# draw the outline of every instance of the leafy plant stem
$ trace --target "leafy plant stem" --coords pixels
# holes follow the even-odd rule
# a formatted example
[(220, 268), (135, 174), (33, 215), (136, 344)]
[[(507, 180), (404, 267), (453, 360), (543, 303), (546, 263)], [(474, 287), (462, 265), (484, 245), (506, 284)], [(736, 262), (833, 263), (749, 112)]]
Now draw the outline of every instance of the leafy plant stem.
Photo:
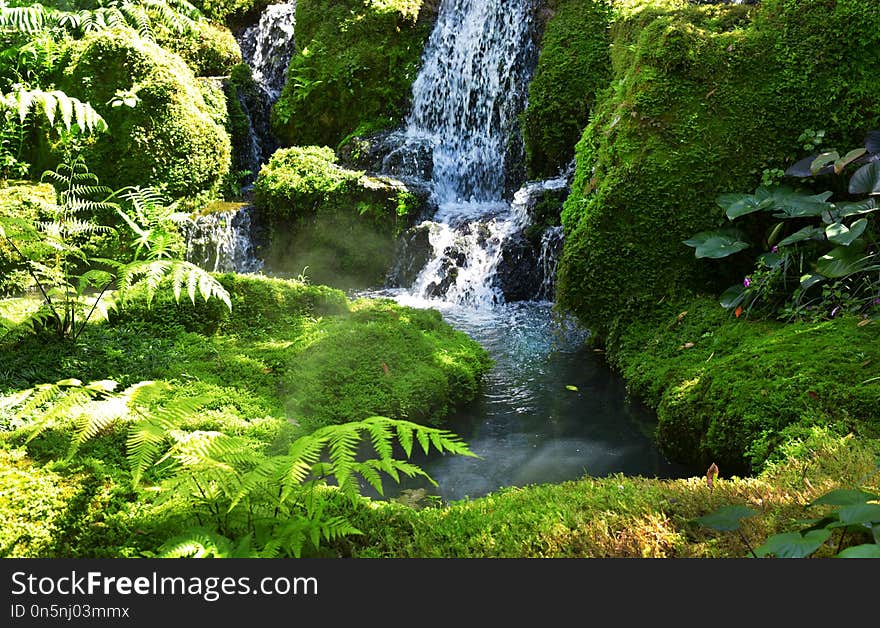
[(113, 282), (107, 282), (103, 287), (89, 312), (81, 323), (79, 330), (73, 335), (73, 342), (75, 343), (84, 330), (89, 319), (90, 319), (105, 293), (109, 288)]
[(758, 558), (754, 550), (749, 542), (747, 538), (741, 529), (738, 529), (739, 536), (745, 544), (753, 558)]

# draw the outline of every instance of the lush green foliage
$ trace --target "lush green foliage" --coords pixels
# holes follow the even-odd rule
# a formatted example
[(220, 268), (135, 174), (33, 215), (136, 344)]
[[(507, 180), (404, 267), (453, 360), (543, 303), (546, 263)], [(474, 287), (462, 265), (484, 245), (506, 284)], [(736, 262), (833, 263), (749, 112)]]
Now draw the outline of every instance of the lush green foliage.
[[(175, 198), (217, 189), (230, 167), (230, 141), (225, 129), (215, 121), (191, 70), (176, 55), (171, 55), (155, 44), (118, 31), (93, 34), (72, 44), (63, 64), (65, 70), (59, 82), (68, 92), (92, 103), (107, 121), (112, 132), (113, 141), (95, 141), (86, 145), (84, 155), (90, 167), (106, 185), (116, 188), (131, 185), (152, 186)], [(134, 91), (138, 99), (136, 106), (111, 106), (119, 91), (124, 93)]]
[(33, 121), (39, 114), (46, 119), (50, 127), (58, 130), (64, 138), (81, 133), (102, 133), (108, 131), (107, 123), (90, 105), (57, 90), (48, 91), (24, 88), (18, 85), (8, 94), (0, 93), (0, 181), (10, 177), (25, 177), (31, 167), (24, 160), (25, 145), (28, 129), (28, 123)]
[[(43, 326), (51, 326), (61, 338), (77, 339), (93, 316), (107, 317), (115, 299), (125, 302), (140, 286), (145, 292), (149, 306), (163, 278), (170, 277), (174, 296), (179, 301), (184, 284), (193, 303), (198, 291), (205, 300), (215, 296), (231, 307), (228, 292), (203, 269), (181, 259), (184, 253), (181, 238), (173, 222), (187, 219), (164, 205), (164, 199), (152, 190), (133, 189), (116, 192), (98, 184), (98, 180), (79, 159), (43, 174), (57, 189), (57, 202), (45, 206), (46, 220), (40, 222), (14, 217), (0, 217), (0, 236), (32, 279), (44, 302), (24, 320), (10, 328), (13, 332), (25, 327), (32, 332)], [(117, 214), (133, 234), (122, 238), (113, 258), (93, 258), (88, 255), (89, 239), (96, 235), (116, 231), (101, 218), (112, 213)], [(132, 207), (128, 212), (111, 199), (118, 195)]]
[[(219, 277), (231, 294), (233, 310), (207, 302), (174, 302), (168, 291), (159, 291), (151, 309), (132, 300), (106, 325), (88, 325), (76, 346), (31, 336), (0, 345), (4, 357), (0, 378), (0, 431), (3, 441), (0, 470), (13, 492), (3, 514), (22, 525), (1, 536), (4, 556), (74, 556), (186, 554), (241, 555), (286, 555), (313, 551), (312, 533), (323, 543), (353, 529), (351, 499), (358, 501), (356, 476), (378, 488), (377, 479), (418, 472), (413, 466), (391, 457), (391, 440), (407, 454), (415, 447), (466, 453), (461, 444), (444, 431), (405, 421), (364, 417), (362, 423), (329, 425), (317, 430), (289, 401), (305, 387), (328, 402), (338, 424), (350, 408), (381, 408), (397, 419), (428, 417), (415, 411), (421, 395), (444, 389), (451, 399), (439, 403), (448, 408), (471, 399), (477, 388), (467, 388), (488, 366), (481, 348), (431, 314), (385, 303), (349, 305), (342, 292), (286, 280), (229, 275)], [(309, 354), (321, 343), (351, 346), (351, 339), (378, 333), (385, 338), (402, 338), (381, 348), (389, 373), (369, 353), (352, 362), (351, 353), (336, 356), (343, 365), (317, 364)], [(329, 378), (341, 368), (363, 387), (349, 386), (346, 399), (333, 396), (337, 380), (325, 379), (323, 392), (304, 364), (310, 361)], [(376, 384), (393, 386), (401, 378), (411, 383), (412, 402), (397, 397), (397, 404), (377, 404)], [(40, 496), (36, 510), (20, 509), (20, 503), (47, 481), (56, 487)], [(374, 444), (374, 462), (351, 455), (362, 436)], [(402, 368), (416, 368), (430, 363), (417, 382)], [(343, 490), (324, 488), (324, 477), (336, 479)], [(41, 515), (42, 523), (30, 521), (28, 511)]]
[(608, 84), (611, 72), (608, 24), (611, 14), (611, 2), (607, 0), (551, 0), (542, 4), (548, 15), (541, 42), (538, 64), (529, 87), (528, 106), (522, 117), (528, 169), (532, 178), (552, 177), (574, 157), (574, 148), (586, 125), (598, 91)]
[[(16, 410), (12, 420), (16, 428), (5, 436), (12, 441), (25, 437), (25, 443), (65, 423), (72, 435), (67, 457), (69, 461), (85, 443), (122, 424), (126, 435), (126, 454), (132, 485), (136, 490), (149, 470), (156, 469), (152, 479), (154, 500), (173, 500), (201, 525), (199, 530), (189, 530), (166, 541), (158, 550), (161, 555), (175, 557), (194, 556), (300, 556), (306, 543), (317, 550), (322, 540), (332, 541), (346, 535), (360, 533), (342, 516), (327, 513), (325, 490), (329, 479), (343, 496), (356, 503), (361, 492), (360, 477), (381, 494), (384, 474), (399, 482), (401, 475), (429, 477), (418, 467), (394, 456), (394, 445), (399, 444), (408, 459), (417, 445), (427, 454), (433, 449), (451, 454), (472, 455), (465, 444), (449, 432), (412, 423), (378, 417), (321, 428), (290, 442), (285, 454), (268, 455), (252, 440), (215, 431), (187, 430), (181, 426), (210, 399), (197, 397), (178, 398), (166, 404), (155, 406), (169, 387), (164, 383), (140, 382), (117, 394), (117, 382), (102, 380), (85, 385), (78, 380), (66, 380), (22, 392), (5, 405)], [(372, 456), (358, 457), (360, 440), (367, 439), (373, 450)]]
[[(754, 194), (724, 194), (717, 200), (730, 222), (749, 215), (748, 220), (762, 224), (765, 213), (782, 222), (769, 222), (763, 242), (766, 251), (757, 257), (757, 267), (744, 280), (725, 291), (720, 298), (725, 308), (747, 313), (756, 308), (770, 315), (818, 319), (834, 316), (841, 312), (880, 314), (880, 266), (877, 262), (876, 220), (872, 214), (878, 209), (876, 196), (880, 194), (880, 133), (874, 130), (862, 148), (855, 149), (842, 156), (836, 151), (828, 151), (801, 161), (786, 171), (794, 176), (811, 177), (823, 174), (842, 175), (850, 165), (860, 165), (855, 171), (849, 171), (845, 198), (832, 200), (835, 191), (826, 191), (819, 194), (789, 187), (759, 187)], [(696, 256), (721, 259), (753, 246), (743, 231), (724, 229), (699, 233), (684, 243), (696, 248)]]
[(591, 121), (578, 145), (576, 178), (563, 215), (567, 242), (559, 267), (557, 294), (560, 304), (578, 314), (599, 337), (605, 334), (617, 316), (636, 317), (659, 300), (697, 288), (720, 290), (743, 277), (749, 269), (712, 265), (681, 254), (681, 241), (716, 225), (719, 213), (713, 201), (720, 193), (755, 189), (765, 170), (779, 170), (792, 162), (803, 148), (799, 136), (804, 128), (826, 128), (826, 138), (845, 146), (857, 144), (880, 120), (880, 104), (874, 84), (880, 65), (876, 52), (880, 35), (880, 5), (857, 0), (790, 2), (786, 0), (766, 0), (755, 6), (694, 6), (679, 0), (618, 3), (611, 29), (613, 77), (594, 107)]
[(130, 28), (136, 31), (140, 37), (152, 39), (157, 29), (169, 30), (179, 36), (188, 34), (197, 28), (196, 23), (202, 17), (195, 7), (184, 0), (141, 0), (137, 2), (126, 0), (99, 0), (95, 2), (85, 2), (53, 3), (73, 6), (60, 7), (35, 3), (19, 3), (23, 6), (9, 6), (0, 2), (0, 29), (9, 29), (31, 34), (40, 32), (65, 33), (76, 37), (109, 29)]
[[(753, 557), (804, 558), (814, 555), (830, 543), (835, 532), (839, 530), (834, 557), (843, 558), (880, 558), (880, 495), (859, 489), (843, 489), (839, 488), (828, 492), (807, 504), (807, 508), (834, 506), (824, 517), (809, 519), (801, 524), (806, 526), (799, 531), (778, 533), (769, 537), (754, 550), (740, 530), (741, 519), (757, 515), (758, 511), (742, 506), (724, 506), (714, 512), (697, 519), (696, 523), (721, 531), (738, 530), (741, 534)], [(848, 533), (853, 541), (844, 549)], [(872, 475), (878, 474), (876, 469)]]
[(400, 124), (406, 115), (411, 97), (411, 84), (415, 80), (425, 40), (429, 34), (433, 3), (416, 0), (299, 0), (296, 10), (296, 38), (298, 51), (290, 63), (288, 80), (280, 99), (273, 108), (273, 129), (287, 145), (337, 145), (352, 134), (363, 134)]
[(272, 248), (263, 255), (273, 267), (297, 273), (308, 267), (307, 273), (313, 281), (344, 288), (372, 286), (381, 284), (393, 261), (395, 239), (408, 225), (418, 209), (418, 199), (400, 182), (387, 178), (365, 177), (364, 173), (339, 167), (332, 149), (315, 147), (294, 147), (277, 151), (262, 169), (255, 185), (255, 203), (263, 219), (275, 225)]
[[(13, 218), (32, 223), (36, 222), (46, 215), (48, 207), (55, 205), (55, 189), (50, 184), (38, 184), (26, 182), (10, 182), (0, 183), (0, 224), (4, 224), (5, 219)], [(26, 269), (26, 264), (4, 240), (0, 239), (0, 297), (21, 295), (31, 284), (32, 280)]]

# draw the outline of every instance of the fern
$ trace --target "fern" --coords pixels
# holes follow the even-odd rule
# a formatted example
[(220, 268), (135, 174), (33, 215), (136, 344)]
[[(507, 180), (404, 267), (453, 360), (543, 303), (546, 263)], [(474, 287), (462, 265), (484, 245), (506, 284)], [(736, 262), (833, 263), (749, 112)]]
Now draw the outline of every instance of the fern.
[(229, 539), (215, 532), (204, 529), (194, 529), (168, 540), (159, 548), (157, 557), (162, 558), (220, 558), (233, 557), (233, 544)]
[[(20, 407), (19, 414), (30, 418), (21, 428), (31, 440), (62, 417), (73, 417), (74, 424), (69, 455), (73, 455), (81, 445), (116, 423), (128, 423), (126, 450), (134, 488), (138, 487), (148, 469), (155, 468), (162, 479), (154, 491), (157, 499), (184, 500), (200, 527), (168, 540), (158, 551), (164, 557), (251, 556), (302, 556), (308, 546), (316, 549), (350, 535), (360, 534), (333, 497), (339, 494), (351, 503), (361, 499), (361, 479), (382, 494), (384, 474), (399, 482), (401, 476), (430, 478), (418, 465), (394, 457), (394, 443), (399, 443), (409, 457), (415, 442), (442, 453), (473, 456), (465, 443), (449, 431), (376, 416), (359, 422), (324, 427), (291, 442), (285, 455), (266, 455), (253, 440), (220, 432), (184, 430), (184, 422), (209, 400), (203, 397), (182, 398), (160, 405), (169, 385), (144, 381), (118, 393), (114, 381), (81, 382), (74, 379), (39, 386), (0, 403), (0, 408)], [(374, 456), (361, 460), (357, 454), (360, 443), (366, 439), (371, 443)]]
[(0, 29), (18, 31), (30, 34), (59, 30), (77, 36), (109, 29), (125, 27), (132, 28), (142, 37), (152, 40), (155, 28), (160, 25), (179, 35), (191, 33), (197, 28), (197, 24), (205, 18), (192, 4), (178, 0), (143, 0), (136, 2), (129, 0), (111, 0), (96, 8), (67, 11), (36, 4), (26, 7), (10, 7), (0, 6)]
[(72, 131), (72, 126), (75, 122), (77, 127), (86, 133), (101, 133), (109, 130), (106, 122), (89, 103), (85, 103), (58, 90), (48, 92), (38, 89), (29, 89), (20, 87), (7, 94), (0, 93), (0, 109), (8, 109), (17, 112), (20, 122), (24, 123), (30, 114), (35, 111), (42, 113), (51, 126), (57, 127), (59, 122), (68, 132)]

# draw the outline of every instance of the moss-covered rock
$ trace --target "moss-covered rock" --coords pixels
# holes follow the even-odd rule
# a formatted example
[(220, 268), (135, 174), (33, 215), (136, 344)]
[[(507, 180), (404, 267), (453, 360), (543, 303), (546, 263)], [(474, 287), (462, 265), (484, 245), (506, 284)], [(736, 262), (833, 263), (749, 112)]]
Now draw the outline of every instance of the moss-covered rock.
[(296, 40), (298, 52), (291, 60), (288, 81), (280, 99), (273, 108), (273, 130), (286, 145), (321, 145), (336, 146), (350, 135), (367, 133), (399, 124), (407, 113), (411, 97), (411, 86), (416, 77), (424, 44), (430, 31), (437, 3), (415, 0), (298, 0), (296, 11)]
[(354, 303), (352, 316), (335, 319), (320, 336), (314, 336), (297, 357), (287, 376), (288, 406), (290, 413), (313, 427), (362, 419), (377, 415), (408, 419), (421, 424), (439, 425), (451, 409), (473, 399), (479, 390), (482, 375), (491, 363), (485, 350), (464, 334), (454, 330), (443, 321), (439, 312), (401, 307), (389, 301), (363, 301)]
[(619, 1), (611, 28), (613, 73), (611, 84), (601, 92), (590, 123), (577, 147), (577, 177), (563, 215), (567, 243), (559, 266), (558, 301), (578, 314), (599, 337), (605, 333), (615, 318), (624, 313), (632, 318), (661, 299), (699, 287), (719, 288), (734, 282), (722, 266), (695, 259), (682, 241), (725, 220), (714, 200), (719, 193), (749, 191), (760, 181), (763, 168), (784, 168), (799, 156), (798, 136), (807, 128), (824, 128), (832, 142), (844, 147), (860, 144), (865, 132), (880, 123), (880, 94), (875, 87), (880, 65), (880, 5), (857, 0), (819, 1), (766, 0), (755, 6), (694, 6), (682, 0)]
[(630, 391), (658, 410), (658, 444), (673, 459), (690, 465), (707, 466), (714, 461), (729, 473), (753, 473), (779, 454), (779, 448), (817, 425), (829, 426), (843, 435), (853, 431), (876, 439), (880, 433), (880, 381), (876, 380), (880, 363), (880, 329), (876, 323), (849, 316), (825, 322), (784, 324), (737, 319), (723, 310), (714, 299), (700, 298), (676, 305), (667, 304), (638, 320), (614, 329), (607, 340), (610, 362), (622, 372)]
[(527, 162), (529, 175), (534, 178), (551, 177), (574, 158), (574, 147), (587, 124), (597, 91), (607, 86), (611, 75), (608, 27), (612, 11), (609, 0), (548, 0), (542, 3), (539, 24), (543, 26), (538, 64), (529, 87), (528, 106), (522, 117)]
[(156, 33), (156, 42), (164, 48), (179, 55), (187, 64), (195, 75), (200, 77), (213, 76), (227, 76), (234, 66), (242, 62), (242, 56), (240, 47), (229, 29), (212, 24), (206, 21), (197, 21), (193, 32), (182, 36), (178, 33), (165, 29)]
[(313, 281), (344, 288), (373, 286), (381, 284), (393, 261), (395, 239), (417, 214), (423, 201), (399, 181), (382, 177), (366, 177), (363, 172), (345, 169), (336, 164), (336, 157), (331, 149), (318, 147), (293, 147), (278, 151), (262, 169), (255, 187), (255, 204), (262, 219), (272, 225), (272, 244), (260, 254), (269, 267), (295, 273), (308, 267), (307, 274)]
[[(160, 188), (173, 197), (193, 196), (216, 189), (230, 169), (230, 141), (227, 132), (215, 119), (217, 111), (208, 105), (192, 72), (180, 58), (128, 30), (110, 30), (94, 34), (72, 44), (63, 63), (64, 72), (59, 81), (61, 88), (69, 94), (92, 104), (108, 122), (110, 132), (87, 142), (83, 150), (87, 162), (103, 184), (115, 188), (131, 185), (150, 185)], [(118, 90), (136, 90), (139, 101), (134, 108), (110, 104)]]

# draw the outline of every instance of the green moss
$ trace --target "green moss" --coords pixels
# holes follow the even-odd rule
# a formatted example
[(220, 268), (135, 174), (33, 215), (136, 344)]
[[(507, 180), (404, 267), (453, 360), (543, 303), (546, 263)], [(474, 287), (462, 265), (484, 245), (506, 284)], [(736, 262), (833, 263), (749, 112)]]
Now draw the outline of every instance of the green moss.
[[(215, 111), (207, 105), (193, 74), (180, 58), (128, 31), (103, 31), (73, 43), (62, 65), (65, 69), (59, 86), (71, 95), (92, 103), (109, 124), (110, 132), (89, 142), (84, 151), (89, 166), (99, 177), (102, 184), (115, 188), (131, 185), (152, 185), (160, 188), (173, 197), (193, 196), (206, 191), (214, 191), (230, 169), (230, 141), (225, 129), (214, 120)], [(130, 90), (137, 87), (140, 100), (136, 107), (113, 107), (109, 104), (117, 90)]]
[(529, 175), (534, 178), (546, 178), (554, 175), (574, 157), (574, 147), (587, 124), (597, 91), (606, 86), (611, 76), (608, 25), (611, 15), (611, 3), (607, 0), (550, 0), (542, 3), (544, 12), (541, 17), (546, 23), (541, 42), (537, 68), (529, 87), (528, 106), (523, 115), (523, 131)]
[(435, 8), (432, 3), (421, 0), (299, 0), (296, 9), (296, 39), (298, 51), (291, 60), (288, 80), (280, 99), (273, 108), (273, 130), (286, 145), (336, 145), (356, 131), (361, 134), (394, 126), (402, 122), (408, 110), (412, 83), (415, 79)]
[(352, 316), (338, 319), (324, 328), (322, 334), (314, 336), (297, 357), (288, 374), (289, 407), (294, 415), (315, 426), (358, 420), (378, 415), (405, 419), (424, 424), (439, 425), (452, 408), (473, 399), (479, 390), (481, 374), (489, 367), (489, 359), (485, 351), (463, 334), (450, 328), (437, 311), (406, 308), (387, 302), (360, 301), (354, 304)]
[(294, 147), (277, 151), (261, 171), (255, 186), (255, 203), (263, 219), (273, 226), (272, 243), (261, 255), (270, 267), (298, 274), (306, 267), (311, 280), (344, 288), (380, 285), (393, 261), (395, 239), (417, 212), (419, 201), (402, 183), (388, 178), (365, 177), (364, 173), (339, 167), (332, 149), (316, 147)]
[(201, 77), (211, 76), (215, 77), (228, 75), (233, 67), (242, 61), (241, 49), (230, 30), (204, 21), (196, 22), (195, 31), (184, 36), (164, 28), (155, 34), (156, 42), (165, 49), (177, 54), (185, 61), (195, 75)]
[(858, 145), (867, 130), (880, 123), (880, 104), (874, 84), (880, 68), (880, 5), (853, 0), (796, 2), (767, 0), (756, 6), (694, 6), (674, 0), (621, 3), (611, 27), (612, 81), (600, 94), (590, 123), (578, 145), (576, 179), (562, 218), (567, 239), (559, 268), (557, 294), (560, 305), (576, 313), (601, 337), (621, 314), (634, 318), (657, 301), (696, 289), (718, 289), (733, 282), (734, 267), (698, 261), (681, 241), (725, 221), (714, 200), (719, 193), (753, 190), (764, 168), (785, 168), (799, 156), (798, 136), (806, 128), (824, 128), (840, 146)]
[(861, 319), (847, 317), (821, 323), (786, 324), (738, 320), (724, 311), (713, 299), (696, 299), (679, 306), (663, 305), (655, 313), (613, 329), (608, 339), (608, 359), (625, 377), (630, 392), (658, 410), (658, 444), (672, 459), (700, 467), (715, 462), (730, 473), (757, 472), (768, 460), (779, 457), (779, 447), (816, 425), (826, 425), (843, 434), (853, 431), (872, 438), (880, 435), (880, 382), (876, 381), (880, 356), (877, 323), (859, 325)]

